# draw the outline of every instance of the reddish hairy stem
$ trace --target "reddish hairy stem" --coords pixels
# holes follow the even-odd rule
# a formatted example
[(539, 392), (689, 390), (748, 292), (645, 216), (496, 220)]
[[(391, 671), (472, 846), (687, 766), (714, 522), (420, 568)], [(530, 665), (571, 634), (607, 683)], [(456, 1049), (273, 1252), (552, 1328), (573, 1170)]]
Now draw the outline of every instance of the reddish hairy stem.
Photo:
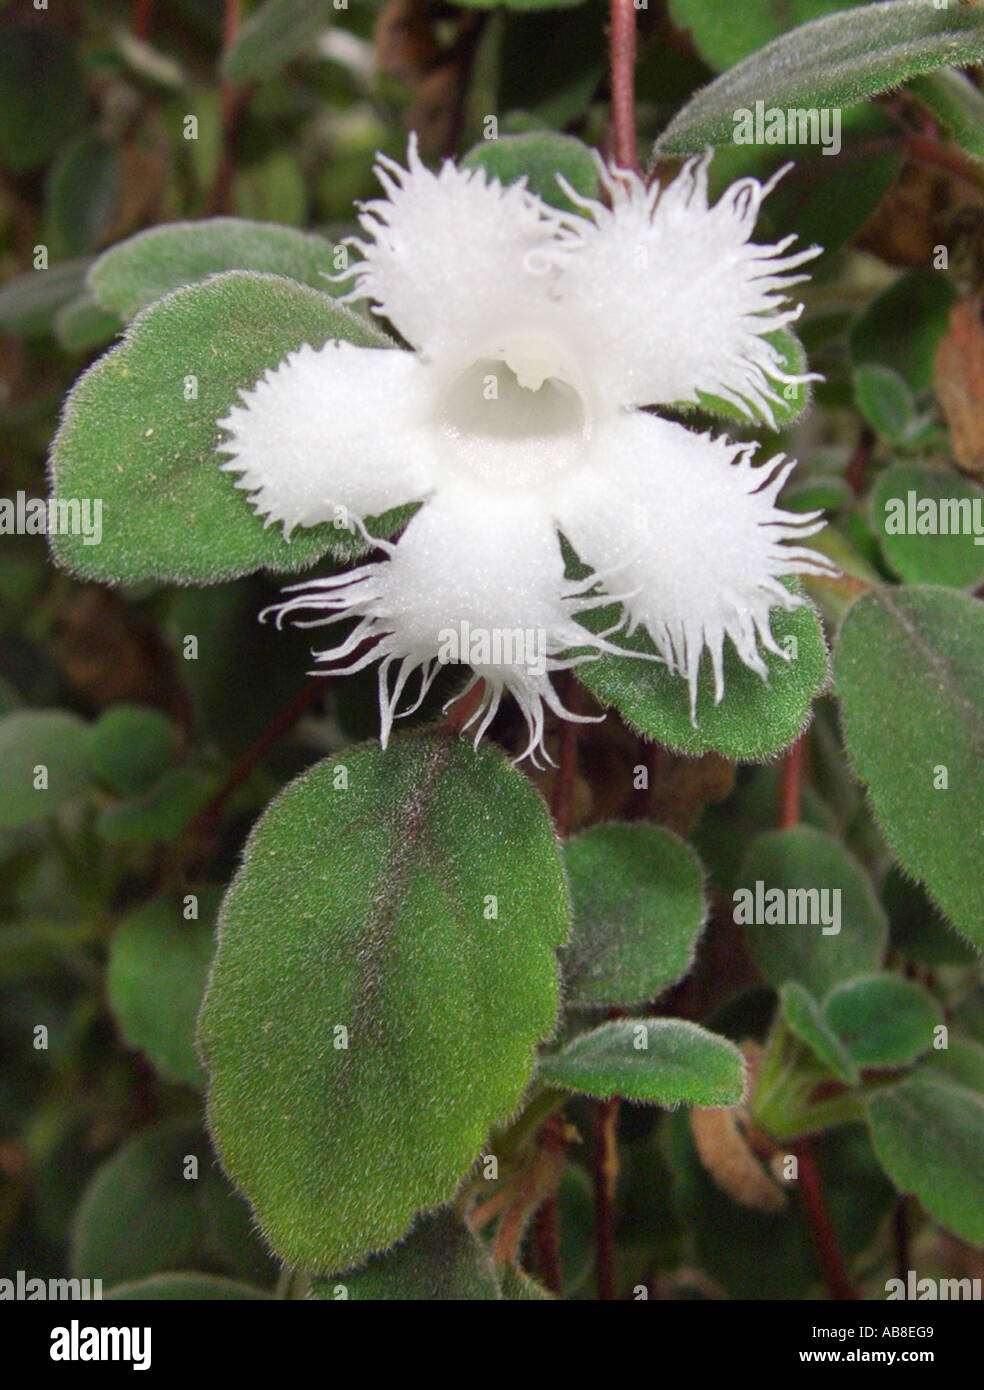
[(593, 1172), (595, 1214), (597, 1287), (599, 1300), (606, 1301), (614, 1300), (616, 1296), (615, 1269), (614, 1199), (619, 1164), (617, 1147), (616, 1130), (621, 1101), (618, 1096), (598, 1102), (596, 1109), (595, 1138)]
[(780, 814), (780, 827), (787, 830), (798, 824), (800, 817), (805, 738), (803, 733), (788, 750), (783, 761), (781, 777)]
[(808, 1141), (802, 1140), (796, 1146), (801, 1195), (823, 1275), (832, 1299), (840, 1301), (856, 1300), (857, 1295), (851, 1283), (843, 1258), (836, 1232), (831, 1219), (821, 1179), (812, 1148)]
[(610, 70), (611, 110), (614, 162), (618, 167), (638, 172), (634, 83), (634, 74), (636, 55), (636, 15), (633, 0), (611, 0), (610, 47)]

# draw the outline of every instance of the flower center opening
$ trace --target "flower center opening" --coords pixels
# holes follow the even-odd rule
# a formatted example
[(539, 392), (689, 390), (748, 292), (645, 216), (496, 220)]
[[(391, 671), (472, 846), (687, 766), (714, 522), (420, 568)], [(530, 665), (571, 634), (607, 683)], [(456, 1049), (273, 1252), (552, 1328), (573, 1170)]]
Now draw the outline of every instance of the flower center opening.
[(528, 488), (544, 482), (579, 459), (590, 436), (590, 416), (584, 397), (552, 346), (533, 341), (520, 341), (481, 357), (450, 379), (439, 401), (439, 422), (452, 466), (500, 486)]

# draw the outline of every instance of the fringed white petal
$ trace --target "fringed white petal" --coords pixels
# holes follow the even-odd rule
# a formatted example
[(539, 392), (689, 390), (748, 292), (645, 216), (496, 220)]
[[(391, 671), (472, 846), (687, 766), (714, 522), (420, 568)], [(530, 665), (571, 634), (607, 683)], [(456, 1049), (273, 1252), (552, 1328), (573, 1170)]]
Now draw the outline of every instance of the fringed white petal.
[(738, 179), (712, 207), (708, 199), (707, 158), (689, 160), (671, 184), (648, 188), (636, 174), (609, 171), (599, 160), (599, 170), (612, 207), (569, 193), (589, 216), (569, 219), (576, 246), (563, 260), (558, 291), (570, 316), (570, 330), (578, 340), (593, 345), (593, 358), (603, 394), (625, 406), (697, 401), (699, 392), (716, 395), (771, 422), (778, 396), (772, 381), (788, 384), (816, 378), (785, 373), (775, 348), (762, 336), (797, 319), (800, 308), (788, 306), (788, 290), (808, 277), (792, 273), (818, 253), (818, 247), (791, 253), (792, 236), (772, 246), (750, 242), (762, 202), (776, 180), (763, 185), (753, 178)]
[(345, 271), (345, 278), (354, 273), (357, 285), (346, 298), (369, 298), (375, 311), (387, 318), (412, 345), (432, 357), (469, 349), (475, 357), (507, 328), (519, 325), (549, 294), (555, 263), (569, 239), (562, 216), (525, 189), (525, 180), (505, 188), (480, 169), (462, 169), (447, 161), (435, 175), (419, 159), (415, 138), (411, 137), (407, 169), (379, 154), (376, 172), (387, 196), (364, 204), (359, 220), (366, 237), (351, 239), (363, 258)]
[(716, 702), (724, 695), (723, 652), (725, 638), (730, 638), (741, 660), (765, 679), (768, 673), (760, 648), (785, 656), (770, 632), (772, 608), (792, 609), (802, 602), (780, 583), (780, 577), (803, 573), (832, 573), (828, 560), (800, 543), (824, 526), (819, 513), (795, 514), (776, 507), (777, 496), (795, 463), (779, 457), (758, 466), (753, 462), (754, 445), (738, 445), (635, 411), (608, 425), (596, 444), (603, 466), (585, 465), (557, 503), (557, 521), (582, 560), (598, 571), (616, 571), (631, 629), (642, 624), (670, 669), (687, 680), (693, 716), (702, 652), (708, 650), (714, 675)]
[(281, 523), (287, 536), (296, 527), (328, 522), (345, 527), (422, 497), (433, 487), (433, 447), (426, 414), (430, 393), (427, 370), (413, 354), (399, 350), (365, 348), (334, 340), (317, 349), (305, 344), (240, 395), (241, 401), (218, 423), (230, 436), (217, 447), (232, 458), (221, 467), (240, 475), (236, 485), (250, 492), (254, 509), (270, 523)]
[[(380, 676), (381, 737), (385, 747), (404, 690), (417, 670), (425, 691), (441, 664), (463, 664), (486, 682), (482, 700), (473, 718), (477, 741), (487, 729), (504, 693), (514, 695), (528, 723), (530, 738), (524, 756), (542, 753), (545, 707), (568, 718), (551, 685), (550, 674), (614, 648), (603, 635), (594, 637), (576, 622), (576, 613), (592, 605), (591, 580), (574, 585), (566, 580), (557, 533), (546, 508), (532, 498), (464, 484), (450, 484), (418, 512), (387, 559), (344, 574), (293, 586), (291, 598), (276, 610), (279, 623), (306, 613), (304, 625), (315, 626), (357, 616), (359, 623), (337, 647), (315, 653), (322, 667), (345, 661), (344, 671), (356, 670), (381, 657)], [(587, 649), (577, 658), (563, 656), (573, 648)]]

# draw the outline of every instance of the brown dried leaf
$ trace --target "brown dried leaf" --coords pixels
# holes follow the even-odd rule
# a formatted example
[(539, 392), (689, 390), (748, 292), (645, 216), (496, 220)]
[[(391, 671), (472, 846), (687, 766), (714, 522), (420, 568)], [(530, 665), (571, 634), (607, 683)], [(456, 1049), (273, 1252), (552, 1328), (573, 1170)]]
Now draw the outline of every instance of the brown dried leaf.
[(984, 324), (982, 320), (982, 291), (959, 302), (950, 311), (948, 330), (940, 344), (934, 364), (934, 389), (950, 429), (955, 458), (960, 468), (973, 473), (984, 472)]

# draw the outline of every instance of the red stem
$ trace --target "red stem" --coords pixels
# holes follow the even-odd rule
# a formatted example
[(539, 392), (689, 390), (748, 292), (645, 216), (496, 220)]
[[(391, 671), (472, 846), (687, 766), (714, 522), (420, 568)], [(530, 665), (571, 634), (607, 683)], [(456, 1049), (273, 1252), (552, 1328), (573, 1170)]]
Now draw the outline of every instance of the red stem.
[(144, 40), (148, 38), (151, 28), (153, 5), (153, 0), (134, 0), (133, 9), (132, 28), (134, 36), (139, 39)]
[(555, 1296), (560, 1296), (562, 1289), (558, 1209), (556, 1197), (550, 1196), (539, 1206), (534, 1219), (533, 1235), (535, 1263), (544, 1287)]
[(823, 1275), (832, 1299), (840, 1301), (851, 1301), (857, 1298), (846, 1268), (827, 1204), (822, 1182), (812, 1149), (808, 1141), (802, 1140), (796, 1145), (801, 1195)]
[(638, 172), (634, 79), (636, 52), (636, 14), (633, 0), (611, 0), (610, 49), (610, 69), (611, 109), (614, 163), (619, 167)]
[(618, 1163), (616, 1128), (621, 1101), (617, 1096), (598, 1102), (596, 1114), (593, 1177), (595, 1213), (597, 1287), (599, 1300), (610, 1301), (616, 1298), (614, 1221), (613, 1202)]
[(800, 736), (787, 752), (783, 761), (781, 777), (780, 814), (780, 827), (786, 830), (798, 824), (800, 818), (802, 781), (805, 740), (805, 734)]

